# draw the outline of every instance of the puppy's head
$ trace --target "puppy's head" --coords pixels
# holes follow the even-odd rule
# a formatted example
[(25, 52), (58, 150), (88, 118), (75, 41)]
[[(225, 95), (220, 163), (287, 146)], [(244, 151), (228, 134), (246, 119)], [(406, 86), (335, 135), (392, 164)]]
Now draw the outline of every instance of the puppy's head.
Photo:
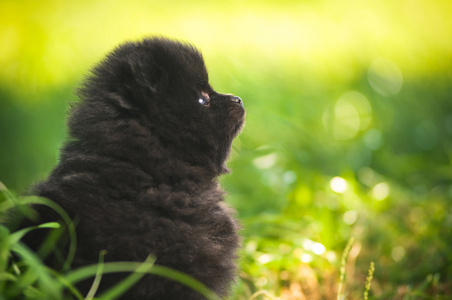
[(219, 173), (226, 172), (225, 161), (229, 153), (233, 138), (239, 133), (244, 123), (245, 112), (241, 99), (235, 96), (216, 92), (209, 83), (207, 71), (201, 53), (191, 45), (163, 38), (151, 38), (136, 42), (123, 44), (112, 52), (93, 70), (93, 74), (86, 82), (80, 93), (85, 101), (102, 106), (103, 110), (121, 118), (140, 118), (152, 133), (171, 154), (194, 165), (203, 166), (207, 165)]

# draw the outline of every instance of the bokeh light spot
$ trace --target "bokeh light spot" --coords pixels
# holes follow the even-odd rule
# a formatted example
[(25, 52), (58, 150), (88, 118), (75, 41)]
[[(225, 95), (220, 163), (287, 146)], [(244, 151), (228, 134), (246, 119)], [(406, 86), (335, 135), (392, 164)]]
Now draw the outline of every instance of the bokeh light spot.
[(397, 246), (393, 248), (391, 252), (391, 257), (397, 262), (401, 261), (404, 257), (406, 253), (405, 248), (401, 246)]
[(328, 251), (325, 256), (326, 257), (328, 261), (332, 263), (336, 261), (337, 259), (336, 253), (333, 251)]
[(346, 212), (345, 212), (343, 216), (343, 221), (347, 224), (351, 225), (355, 223), (358, 215), (356, 211), (351, 210)]
[(347, 184), (346, 180), (341, 177), (335, 177), (331, 179), (330, 184), (331, 189), (335, 192), (340, 193), (344, 193), (347, 189)]
[(325, 246), (320, 243), (314, 243), (313, 248), (312, 246), (312, 250), (315, 254), (320, 255), (321, 255), (326, 252), (324, 251), (326, 250)]
[(373, 186), (375, 183), (377, 179), (377, 175), (376, 175), (375, 171), (368, 167), (362, 167), (358, 172), (358, 179), (364, 184), (368, 186)]
[(311, 240), (307, 239), (303, 241), (303, 248), (306, 250), (310, 250), (308, 251), (312, 250), (312, 248), (314, 244), (315, 243)]
[(372, 121), (372, 109), (370, 103), (364, 95), (355, 91), (350, 91), (341, 96), (335, 103), (333, 108), (325, 111), (323, 117), (323, 122), (324, 126), (333, 136), (336, 140), (348, 140), (353, 138), (361, 131), (366, 129)]
[(253, 160), (254, 165), (260, 169), (268, 169), (274, 166), (277, 160), (277, 155), (274, 153), (272, 153), (267, 155), (259, 157)]
[(388, 196), (390, 191), (389, 186), (387, 183), (383, 182), (380, 183), (374, 186), (373, 190), (372, 188), (372, 193), (374, 198), (379, 201), (386, 199)]
[(345, 140), (353, 138), (357, 134), (359, 130), (360, 124), (359, 114), (356, 108), (350, 103), (344, 99), (340, 99), (336, 104), (334, 110), (335, 125), (337, 125), (333, 127), (333, 135), (336, 139), (341, 140)]
[(255, 283), (256, 283), (257, 286), (261, 287), (265, 286), (268, 282), (268, 279), (265, 277), (261, 277), (257, 279)]
[(272, 261), (273, 257), (272, 255), (268, 254), (265, 254), (261, 255), (258, 259), (258, 260), (261, 264), (265, 264), (271, 261)]
[(286, 171), (283, 175), (283, 181), (288, 184), (290, 184), (296, 181), (297, 180), (297, 176), (295, 172), (291, 171)]
[(300, 258), (301, 262), (306, 263), (310, 263), (313, 259), (311, 255), (306, 253), (303, 253)]
[(402, 87), (403, 81), (403, 77), (402, 73), (399, 68), (396, 64), (388, 60), (382, 58), (378, 58), (373, 61), (370, 66), (368, 73), (368, 80), (370, 84), (374, 90), (382, 95), (386, 96), (395, 95), (399, 93)]

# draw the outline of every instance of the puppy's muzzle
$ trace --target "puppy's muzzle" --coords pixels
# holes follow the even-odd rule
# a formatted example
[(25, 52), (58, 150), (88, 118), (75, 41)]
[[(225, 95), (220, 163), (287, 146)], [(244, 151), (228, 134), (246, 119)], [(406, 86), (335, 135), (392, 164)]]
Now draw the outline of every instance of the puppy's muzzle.
[(237, 96), (232, 96), (231, 99), (232, 101), (242, 106), (243, 106), (243, 103), (241, 98)]

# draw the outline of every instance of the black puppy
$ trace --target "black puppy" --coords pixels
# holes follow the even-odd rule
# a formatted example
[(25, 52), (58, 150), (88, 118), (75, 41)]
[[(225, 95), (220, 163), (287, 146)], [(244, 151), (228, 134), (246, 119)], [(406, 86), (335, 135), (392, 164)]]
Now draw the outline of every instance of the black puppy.
[[(238, 225), (223, 199), (223, 192), (217, 182), (217, 177), (228, 171), (225, 165), (233, 139), (243, 127), (245, 112), (240, 98), (215, 92), (210, 85), (202, 56), (193, 46), (164, 38), (151, 38), (136, 42), (125, 43), (113, 51), (96, 67), (79, 92), (81, 100), (72, 110), (69, 121), (70, 138), (62, 149), (60, 161), (47, 180), (36, 186), (36, 193), (57, 203), (76, 219), (77, 249), (73, 267), (98, 263), (99, 251), (106, 250), (105, 261), (143, 261), (151, 254), (155, 255), (157, 264), (173, 268), (194, 277), (221, 296), (227, 296), (233, 282), (236, 270), (236, 252), (239, 246)], [(201, 295), (170, 280), (149, 274), (124, 295), (124, 299), (203, 299)], [(105, 290), (123, 277), (105, 276), (100, 289)], [(31, 234), (27, 241), (34, 249), (41, 240), (40, 236)], [(54, 218), (47, 210), (38, 208), (42, 216), (41, 221), (50, 221)]]

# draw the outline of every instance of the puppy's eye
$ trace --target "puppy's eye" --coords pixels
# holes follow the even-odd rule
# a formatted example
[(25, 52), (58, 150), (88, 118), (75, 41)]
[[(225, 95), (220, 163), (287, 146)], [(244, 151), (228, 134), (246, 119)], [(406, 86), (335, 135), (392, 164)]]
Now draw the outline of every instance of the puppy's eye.
[(200, 96), (199, 97), (198, 102), (202, 105), (207, 107), (210, 106), (210, 99), (209, 95), (205, 92), (202, 92)]

